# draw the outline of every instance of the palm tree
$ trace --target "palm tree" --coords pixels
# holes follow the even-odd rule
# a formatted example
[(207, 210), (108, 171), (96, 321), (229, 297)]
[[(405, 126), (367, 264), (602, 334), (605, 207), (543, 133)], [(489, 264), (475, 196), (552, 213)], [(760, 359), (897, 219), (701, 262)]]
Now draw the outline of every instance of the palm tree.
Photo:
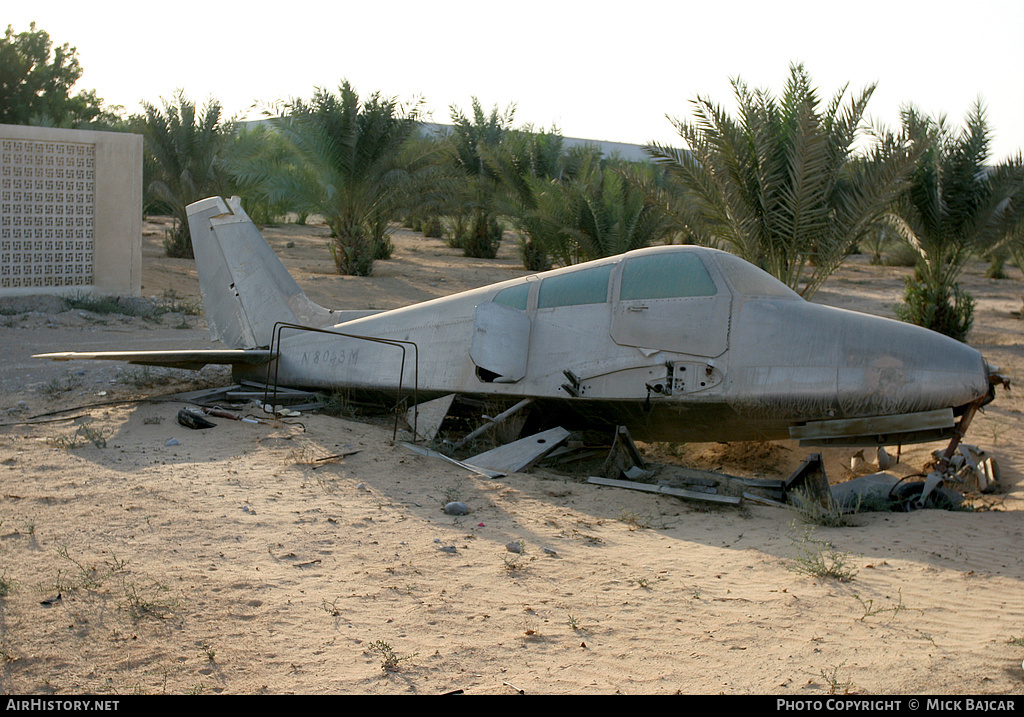
[(865, 108), (874, 90), (873, 84), (852, 98), (844, 99), (846, 88), (839, 90), (824, 109), (803, 65), (792, 65), (784, 92), (778, 100), (765, 90), (750, 90), (739, 78), (732, 81), (740, 115), (735, 119), (705, 97), (694, 99), (695, 122), (673, 120), (687, 147), (683, 150), (654, 145), (647, 148), (654, 161), (669, 171), (687, 193), (689, 200), (675, 204), (677, 222), (699, 243), (719, 245), (758, 265), (809, 299), (858, 242), (885, 213), (913, 165), (912, 149), (891, 134), (878, 133), (866, 155), (854, 156), (854, 144), (862, 133)]
[(1011, 255), (1017, 266), (1024, 271), (1024, 185), (1024, 154), (1019, 153), (1000, 165), (1000, 170), (1013, 177), (1007, 181), (1016, 182), (1016, 189), (1006, 209), (1005, 220), (1005, 232), (1004, 237), (996, 251), (1004, 251)]
[[(291, 146), (276, 128), (268, 124), (259, 124), (252, 126), (240, 128), (230, 140), (224, 151), (224, 163), (233, 181), (232, 193), (240, 196), (247, 214), (258, 224), (269, 224), (280, 220), (290, 212), (299, 210), (283, 199), (273, 202), (268, 201), (256, 175), (247, 171), (254, 166), (274, 167), (277, 172), (294, 171), (299, 164), (299, 158)], [(300, 212), (298, 217), (303, 218), (304, 214)]]
[(227, 181), (221, 154), (232, 132), (232, 123), (221, 120), (222, 107), (213, 99), (200, 111), (180, 90), (171, 101), (163, 101), (163, 111), (148, 103), (143, 105), (142, 129), (149, 158), (148, 165), (155, 175), (147, 185), (147, 190), (155, 200), (169, 207), (175, 219), (175, 225), (163, 244), (168, 256), (193, 258), (193, 254), (187, 219), (186, 206), (193, 202), (221, 192)]
[(501, 144), (482, 148), (481, 153), (489, 172), (496, 178), (501, 188), (496, 197), (496, 209), (511, 218), (521, 237), (519, 242), (520, 254), (524, 266), (531, 271), (545, 271), (551, 268), (550, 253), (553, 245), (551, 232), (557, 227), (547, 227), (537, 213), (539, 199), (547, 192), (552, 181), (563, 179), (566, 167), (563, 139), (556, 129), (545, 132), (534, 132), (531, 126), (509, 131)]
[[(650, 198), (640, 180), (652, 181), (656, 171), (649, 165), (633, 166), (614, 160), (604, 159), (597, 147), (576, 147), (565, 154), (557, 165), (552, 163), (553, 142), (533, 142), (534, 151), (515, 154), (508, 151), (487, 154), (489, 162), (508, 190), (506, 210), (526, 239), (524, 243), (524, 264), (528, 248), (567, 265), (618, 254), (665, 240), (676, 231), (673, 223)], [(545, 268), (541, 265), (527, 266), (535, 270)]]
[(409, 196), (411, 171), (402, 161), (403, 146), (418, 128), (418, 106), (404, 108), (393, 99), (374, 93), (361, 102), (351, 84), (344, 80), (337, 94), (318, 88), (310, 102), (294, 99), (285, 104), (286, 114), (273, 122), (292, 147), (299, 161), (294, 164), (254, 162), (238, 168), (238, 180), (262, 187), (263, 197), (271, 203), (282, 201), (298, 210), (322, 215), (332, 231), (331, 253), (340, 274), (367, 276), (372, 273), (373, 263), (386, 248), (388, 223)]
[(489, 115), (485, 114), (477, 98), (472, 98), (472, 118), (468, 117), (453, 105), (450, 109), (453, 128), (450, 135), (449, 160), (464, 180), (453, 198), (454, 216), (452, 244), (463, 249), (465, 256), (480, 258), (495, 258), (503, 233), (497, 218), (496, 202), (499, 185), (497, 178), (484, 160), (484, 155), (500, 146), (511, 129), (515, 111), (514, 104), (501, 114), (496, 106)]
[(896, 309), (900, 318), (964, 340), (971, 329), (974, 301), (959, 285), (958, 280), (970, 258), (999, 248), (1020, 233), (1020, 204), (1024, 199), (1020, 159), (1011, 160), (994, 167), (987, 166), (991, 136), (982, 104), (977, 101), (967, 115), (964, 127), (957, 132), (943, 117), (935, 119), (924, 116), (912, 107), (904, 108), (903, 115), (904, 135), (924, 149), (907, 190), (900, 198), (892, 223), (903, 239), (915, 249), (919, 257), (913, 276), (908, 278), (903, 304)]

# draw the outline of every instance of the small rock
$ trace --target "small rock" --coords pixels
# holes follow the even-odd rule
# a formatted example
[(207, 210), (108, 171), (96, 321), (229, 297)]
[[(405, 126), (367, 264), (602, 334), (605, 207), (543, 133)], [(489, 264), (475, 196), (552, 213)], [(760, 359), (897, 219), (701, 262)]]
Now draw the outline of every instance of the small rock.
[(165, 443), (165, 446), (175, 446), (180, 445), (180, 440), (179, 442), (177, 438), (172, 438)]
[(438, 548), (439, 551), (447, 553), (454, 554), (458, 552), (455, 546), (443, 546)]
[(548, 547), (543, 547), (542, 549), (544, 553), (554, 556), (557, 555), (557, 551), (552, 548)]
[(523, 551), (523, 546), (521, 541), (514, 541), (506, 544), (506, 550), (512, 553), (521, 554)]
[(444, 506), (444, 512), (449, 515), (465, 515), (469, 513), (469, 510), (467, 505), (459, 501), (452, 501)]

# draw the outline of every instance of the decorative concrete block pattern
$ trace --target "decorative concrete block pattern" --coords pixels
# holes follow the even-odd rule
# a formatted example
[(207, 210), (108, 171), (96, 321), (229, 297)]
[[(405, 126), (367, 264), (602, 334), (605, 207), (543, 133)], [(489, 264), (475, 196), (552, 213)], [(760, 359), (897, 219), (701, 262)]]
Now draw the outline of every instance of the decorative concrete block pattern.
[(62, 141), (0, 138), (0, 290), (89, 286), (93, 284), (94, 261), (96, 168), (95, 144)]

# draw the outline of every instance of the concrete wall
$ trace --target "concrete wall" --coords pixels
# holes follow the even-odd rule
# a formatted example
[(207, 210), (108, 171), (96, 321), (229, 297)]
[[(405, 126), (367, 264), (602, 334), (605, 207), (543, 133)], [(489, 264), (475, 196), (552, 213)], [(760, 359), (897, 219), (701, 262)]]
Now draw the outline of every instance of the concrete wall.
[(6, 125), (0, 124), (0, 296), (48, 293), (97, 293), (135, 297), (141, 294), (142, 169), (143, 137), (131, 134)]

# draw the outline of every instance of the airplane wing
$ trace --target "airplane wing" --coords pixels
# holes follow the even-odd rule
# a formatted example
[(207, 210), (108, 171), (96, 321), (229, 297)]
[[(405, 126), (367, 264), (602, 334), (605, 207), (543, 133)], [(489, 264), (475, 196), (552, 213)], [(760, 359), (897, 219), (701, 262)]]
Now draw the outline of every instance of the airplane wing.
[(48, 359), (56, 361), (83, 360), (109, 360), (122, 361), (133, 364), (171, 367), (197, 370), (208, 364), (255, 365), (266, 363), (274, 358), (273, 352), (265, 349), (199, 349), (195, 350), (104, 351), (86, 352), (59, 352), (33, 355), (33, 358)]

